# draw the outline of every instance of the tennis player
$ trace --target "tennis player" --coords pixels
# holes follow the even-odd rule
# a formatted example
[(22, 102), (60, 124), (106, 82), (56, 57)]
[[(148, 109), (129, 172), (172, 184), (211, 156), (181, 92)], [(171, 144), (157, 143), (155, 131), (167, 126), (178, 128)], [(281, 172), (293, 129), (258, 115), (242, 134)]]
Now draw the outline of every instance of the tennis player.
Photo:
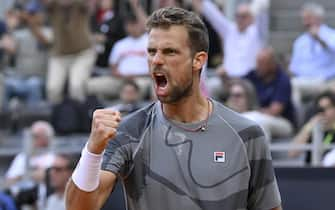
[(270, 153), (262, 130), (258, 125), (225, 107), (217, 102), (202, 95), (199, 86), (200, 72), (208, 57), (208, 32), (200, 18), (193, 13), (180, 8), (164, 8), (156, 11), (150, 16), (147, 23), (149, 38), (147, 51), (150, 71), (158, 101), (122, 119), (118, 112), (108, 109), (97, 110), (94, 114), (91, 133), (80, 160), (66, 189), (66, 205), (68, 210), (99, 210), (112, 191), (118, 179), (122, 181), (126, 193), (127, 209), (133, 210), (281, 210), (281, 200), (272, 165)]

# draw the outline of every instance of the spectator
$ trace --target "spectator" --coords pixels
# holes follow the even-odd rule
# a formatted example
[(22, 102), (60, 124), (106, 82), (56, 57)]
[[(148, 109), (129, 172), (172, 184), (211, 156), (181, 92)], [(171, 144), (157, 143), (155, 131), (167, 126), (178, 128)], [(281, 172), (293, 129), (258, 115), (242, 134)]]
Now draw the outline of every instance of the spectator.
[(257, 97), (255, 90), (253, 86), (249, 81), (241, 79), (232, 79), (229, 84), (229, 88), (227, 100), (226, 102), (227, 106), (237, 112), (242, 113), (255, 110), (258, 108), (258, 104)]
[(110, 96), (116, 99), (119, 95), (119, 91), (124, 80), (133, 78), (140, 87), (141, 97), (144, 98), (149, 92), (151, 84), (151, 78), (150, 80), (146, 54), (148, 37), (145, 31), (145, 24), (146, 16), (143, 9), (137, 2), (137, 0), (132, 0), (131, 2), (132, 8), (136, 16), (128, 15), (125, 20), (125, 26), (128, 36), (116, 42), (111, 52), (109, 61), (113, 75), (93, 78), (88, 83), (88, 90), (90, 94), (100, 94)]
[[(323, 138), (322, 142), (325, 144), (335, 143), (335, 96), (333, 93), (326, 91), (318, 96), (315, 101), (315, 106), (314, 114), (311, 118), (300, 130), (296, 136), (293, 141), (294, 144), (304, 144), (313, 142), (312, 136), (312, 132), (319, 132), (314, 129), (318, 124), (321, 128)], [(293, 150), (289, 152), (289, 157), (295, 157), (302, 153), (298, 152), (300, 151)], [(311, 162), (311, 155), (308, 151), (306, 158), (306, 162), (309, 163)]]
[[(229, 20), (222, 13), (214, 4), (212, 1), (206, 0), (193, 0), (193, 5), (194, 9), (200, 12), (210, 23), (221, 38), (223, 53), (222, 65), (217, 70), (218, 77), (212, 78), (208, 80), (208, 86), (210, 95), (217, 98), (219, 93), (222, 89), (221, 83), (226, 81), (226, 77), (238, 77), (245, 76), (256, 64), (256, 54), (266, 42), (266, 9), (268, 6), (268, 0), (263, 1), (255, 0), (253, 6), (245, 3), (238, 5), (236, 12), (236, 23)], [(257, 9), (252, 14), (252, 8), (256, 8), (255, 3), (257, 3)]]
[[(54, 132), (53, 129), (49, 123), (44, 121), (38, 121), (33, 123), (31, 127), (32, 153), (30, 158), (24, 152), (20, 153), (15, 157), (10, 166), (5, 176), (7, 185), (10, 186), (16, 183), (22, 179), (27, 173), (26, 168), (33, 168), (32, 175), (36, 182), (43, 182), (44, 178), (45, 169), (51, 166), (54, 158), (54, 155), (49, 152), (48, 148), (54, 136)], [(30, 166), (26, 167), (27, 158), (29, 158), (29, 165)]]
[(308, 96), (315, 96), (324, 90), (328, 87), (334, 86), (335, 70), (335, 61), (334, 57), (335, 51), (335, 30), (326, 25), (324, 21), (325, 10), (322, 6), (316, 3), (307, 3), (302, 7), (301, 16), (306, 31), (295, 40), (293, 47), (293, 51), (290, 66), (290, 70), (293, 74), (294, 78), (293, 77), (292, 82), (294, 93), (294, 97), (297, 102), (299, 102)]
[(259, 111), (259, 106), (255, 89), (251, 83), (247, 80), (241, 79), (233, 79), (229, 81), (228, 96), (226, 101), (226, 105), (230, 108), (237, 112), (241, 113), (244, 117), (248, 118), (258, 123), (263, 129), (266, 135), (267, 139), (271, 139), (272, 134), (276, 133), (277, 121), (271, 119), (271, 117), (266, 114)]
[(65, 205), (64, 194), (66, 185), (68, 181), (71, 176), (72, 172), (75, 168), (77, 162), (74, 157), (73, 157), (69, 155), (58, 154), (55, 158), (54, 162), (51, 168), (50, 169), (50, 184), (54, 191), (55, 192), (48, 197), (45, 210), (66, 210)]
[(6, 18), (5, 17), (5, 15), (8, 9), (12, 8), (14, 4), (15, 0), (0, 0), (0, 6), (1, 4), (0, 11), (0, 19)]
[[(69, 98), (79, 101), (84, 101), (86, 96), (86, 83), (91, 74), (96, 58), (96, 54), (92, 44), (91, 30), (89, 26), (90, 16), (89, 2), (84, 0), (45, 0), (47, 11), (53, 31), (53, 39), (49, 40), (52, 45), (52, 54), (49, 63), (47, 82), (47, 91), (48, 99), (53, 103), (62, 102), (64, 89), (67, 83)], [(47, 41), (47, 37), (43, 38)]]
[(265, 122), (260, 124), (266, 124), (270, 123), (277, 126), (271, 130), (271, 136), (281, 137), (285, 137), (289, 136), (293, 134), (293, 127), (292, 123), (296, 122), (295, 121), (294, 116), (294, 108), (291, 99), (291, 90), (290, 79), (282, 69), (277, 64), (275, 60), (273, 49), (269, 48), (263, 48), (257, 55), (257, 67), (253, 70), (247, 74), (245, 78), (249, 80), (254, 86), (256, 91), (260, 108), (259, 111), (265, 114), (268, 118), (264, 118)]
[(13, 48), (11, 53), (15, 55), (15, 71), (8, 72), (7, 76), (5, 79), (5, 104), (4, 108), (7, 109), (9, 100), (13, 97), (18, 97), (32, 107), (41, 101), (43, 97), (43, 83), (44, 85), (47, 66), (48, 52), (48, 44), (35, 33), (40, 30), (43, 36), (50, 37), (51, 33), (50, 29), (44, 26), (44, 16), (39, 5), (35, 3), (29, 3), (21, 14), (21, 27), (13, 31), (12, 34)]
[(123, 25), (123, 21), (120, 15), (115, 12), (114, 7), (114, 0), (102, 0), (98, 3), (98, 7), (93, 17), (93, 29), (95, 33), (95, 39), (97, 43), (96, 45), (96, 49), (98, 53), (96, 64), (99, 67), (105, 68), (108, 67), (108, 59), (112, 48), (115, 42), (126, 36), (125, 35)]
[(113, 106), (112, 109), (119, 110), (122, 115), (126, 115), (139, 109), (144, 106), (142, 105), (140, 98), (140, 90), (138, 85), (132, 80), (128, 80), (123, 83), (120, 94), (120, 102)]
[(16, 155), (9, 168), (5, 175), (5, 182), (10, 191), (15, 194), (17, 190), (20, 186), (24, 186), (27, 181), (34, 183), (32, 187), (36, 186), (37, 200), (33, 201), (36, 206), (40, 208), (44, 206), (46, 195), (46, 187), (44, 182), (46, 173), (46, 169), (52, 165), (54, 160), (54, 156), (49, 149), (51, 142), (54, 137), (54, 131), (52, 127), (48, 122), (42, 121), (35, 121), (31, 127), (30, 132), (29, 139), (25, 139), (25, 151), (20, 153)]

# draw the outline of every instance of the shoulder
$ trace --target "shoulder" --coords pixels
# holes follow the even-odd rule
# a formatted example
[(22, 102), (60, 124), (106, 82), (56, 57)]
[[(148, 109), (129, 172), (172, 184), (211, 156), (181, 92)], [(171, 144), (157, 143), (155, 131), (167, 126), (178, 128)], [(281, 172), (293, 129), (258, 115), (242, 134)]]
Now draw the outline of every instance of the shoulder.
[(308, 41), (307, 36), (308, 38), (308, 34), (306, 32), (300, 35), (294, 40), (293, 45), (294, 46), (296, 47), (302, 44), (303, 44)]
[(114, 151), (118, 148), (125, 146), (126, 147), (130, 146), (133, 143), (137, 144), (140, 140), (143, 134), (146, 130), (151, 124), (152, 115), (154, 114), (155, 110), (155, 103), (152, 103), (141, 109), (130, 114), (123, 118), (118, 129), (116, 137), (112, 140), (110, 141), (106, 151), (106, 155)]
[(23, 162), (23, 164), (26, 158), (26, 155), (24, 153), (20, 153), (16, 155), (13, 161), (18, 163), (21, 162), (19, 163)]
[(335, 29), (330, 27), (329, 26), (324, 24), (325, 25), (321, 25), (320, 29), (321, 33), (324, 32), (332, 34), (335, 34)]
[(283, 69), (279, 68), (278, 67), (278, 72), (277, 76), (279, 84), (288, 85), (290, 84), (290, 79), (288, 75)]
[(124, 132), (131, 136), (136, 138), (140, 137), (144, 130), (149, 126), (151, 122), (151, 118), (155, 111), (155, 104), (157, 103), (152, 103), (126, 116), (122, 121), (119, 128), (119, 131)]
[(130, 37), (126, 36), (128, 37), (125, 37), (115, 42), (115, 48), (121, 48), (129, 44), (130, 42)]
[(215, 114), (216, 114), (223, 120), (230, 125), (230, 126), (240, 137), (243, 141), (244, 142), (246, 142), (252, 139), (255, 139), (259, 137), (265, 136), (262, 128), (255, 122), (249, 119), (234, 111), (223, 105), (218, 102), (214, 101), (216, 108)]

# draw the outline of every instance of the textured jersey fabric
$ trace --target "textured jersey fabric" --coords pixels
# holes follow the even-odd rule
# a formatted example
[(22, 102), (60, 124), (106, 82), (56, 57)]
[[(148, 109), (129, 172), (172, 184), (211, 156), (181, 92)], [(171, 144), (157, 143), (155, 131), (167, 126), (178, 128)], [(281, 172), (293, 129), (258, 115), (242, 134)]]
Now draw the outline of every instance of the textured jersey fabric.
[(214, 106), (208, 121), (208, 127), (204, 132), (200, 131), (194, 132), (187, 131), (181, 127), (195, 128), (204, 122), (192, 124), (184, 124), (170, 121), (164, 117), (161, 108), (160, 102), (153, 103), (147, 107), (132, 114), (124, 119), (120, 126), (116, 138), (111, 141), (104, 154), (102, 169), (113, 172), (122, 178), (126, 194), (127, 206), (129, 210), (173, 210), (177, 209), (188, 210), (240, 210), (244, 209), (255, 210), (267, 210), (279, 206), (281, 202), (280, 196), (273, 170), (270, 153), (263, 132), (258, 125), (223, 106), (217, 102), (212, 101)]

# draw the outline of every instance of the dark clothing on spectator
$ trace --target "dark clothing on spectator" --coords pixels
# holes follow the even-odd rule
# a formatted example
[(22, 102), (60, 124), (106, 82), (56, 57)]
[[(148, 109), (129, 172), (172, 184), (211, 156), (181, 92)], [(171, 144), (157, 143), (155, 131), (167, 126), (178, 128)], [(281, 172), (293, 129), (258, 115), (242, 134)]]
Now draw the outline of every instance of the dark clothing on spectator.
[(86, 1), (75, 1), (69, 6), (63, 6), (57, 1), (52, 0), (47, 7), (51, 25), (53, 29), (54, 34), (54, 38), (52, 48), (53, 53), (58, 56), (62, 56), (66, 55), (77, 54), (82, 52), (92, 47), (92, 39), (89, 24), (90, 17), (88, 5)]
[(97, 66), (102, 67), (108, 67), (109, 65), (109, 56), (112, 48), (115, 42), (125, 37), (125, 33), (123, 25), (124, 25), (122, 19), (119, 14), (118, 16), (117, 14), (110, 15), (104, 18), (99, 16), (101, 16), (99, 10), (94, 17), (92, 25), (93, 25), (93, 30), (95, 33), (102, 34), (106, 37), (106, 41), (103, 44), (99, 45), (97, 50), (98, 52), (98, 57), (96, 63)]
[(273, 80), (269, 82), (265, 82), (256, 72), (256, 69), (250, 72), (244, 77), (247, 79), (254, 85), (258, 98), (259, 103), (261, 108), (269, 107), (272, 102), (278, 102), (284, 105), (284, 109), (281, 115), (290, 121), (294, 123), (294, 108), (291, 99), (291, 87), (290, 80), (286, 73), (282, 69), (278, 67), (276, 74)]
[(9, 196), (1, 192), (0, 193), (0, 210), (15, 210), (17, 209), (12, 198)]

